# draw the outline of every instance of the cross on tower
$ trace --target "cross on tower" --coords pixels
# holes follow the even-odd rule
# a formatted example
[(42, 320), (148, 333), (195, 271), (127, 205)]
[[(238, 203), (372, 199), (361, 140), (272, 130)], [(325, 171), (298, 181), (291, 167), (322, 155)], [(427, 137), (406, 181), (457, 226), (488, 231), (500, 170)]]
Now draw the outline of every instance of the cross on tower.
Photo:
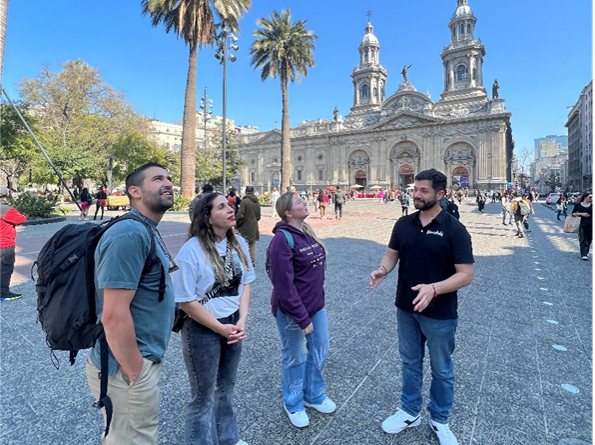
[(368, 10), (366, 16), (367, 14), (368, 20), (369, 21), (370, 21), (370, 17), (372, 14), (370, 10)]

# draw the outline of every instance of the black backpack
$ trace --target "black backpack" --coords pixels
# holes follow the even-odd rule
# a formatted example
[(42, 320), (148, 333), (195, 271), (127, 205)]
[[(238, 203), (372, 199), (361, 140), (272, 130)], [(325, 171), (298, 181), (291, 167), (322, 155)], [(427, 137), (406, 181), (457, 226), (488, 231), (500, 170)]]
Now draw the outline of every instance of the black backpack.
[[(291, 250), (293, 250), (295, 245), (294, 240), (292, 234), (288, 231), (284, 229), (279, 229), (279, 231), (283, 233), (285, 236), (289, 246)], [(269, 245), (266, 252), (265, 269), (268, 276), (271, 277), (270, 268), (270, 243)]]
[[(109, 220), (99, 225), (92, 223), (67, 225), (53, 235), (46, 243), (41, 250), (31, 272), (33, 280), (33, 268), (37, 267), (38, 276), (36, 285), (38, 320), (46, 336), (46, 343), (50, 347), (52, 363), (58, 370), (59, 362), (54, 351), (70, 351), (69, 364), (73, 365), (79, 350), (92, 348), (99, 339), (101, 347), (101, 389), (100, 398), (93, 406), (99, 408), (106, 407), (106, 426), (105, 435), (109, 433), (112, 411), (111, 401), (107, 395), (108, 371), (108, 348), (102, 325), (97, 323), (94, 276), (95, 272), (94, 254), (100, 238), (112, 225), (124, 220), (133, 219), (143, 224), (149, 232), (151, 241), (151, 248), (143, 269), (141, 278), (146, 275), (156, 261), (160, 261), (155, 253), (155, 239), (152, 228), (146, 221), (130, 213)], [(162, 265), (162, 270), (159, 289), (159, 301), (163, 301), (165, 289), (165, 271)]]
[(460, 218), (460, 214), (458, 208), (458, 207), (453, 201), (449, 200), (446, 198), (442, 198), (440, 202), (440, 204), (444, 211), (449, 214), (456, 218), (458, 221)]

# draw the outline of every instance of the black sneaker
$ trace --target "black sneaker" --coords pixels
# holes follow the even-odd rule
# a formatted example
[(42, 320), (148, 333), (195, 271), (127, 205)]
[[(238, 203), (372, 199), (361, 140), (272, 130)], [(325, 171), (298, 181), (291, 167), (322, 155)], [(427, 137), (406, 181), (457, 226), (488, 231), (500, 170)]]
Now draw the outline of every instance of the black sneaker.
[(22, 294), (9, 292), (10, 293), (5, 296), (0, 297), (0, 302), (16, 300), (22, 297)]

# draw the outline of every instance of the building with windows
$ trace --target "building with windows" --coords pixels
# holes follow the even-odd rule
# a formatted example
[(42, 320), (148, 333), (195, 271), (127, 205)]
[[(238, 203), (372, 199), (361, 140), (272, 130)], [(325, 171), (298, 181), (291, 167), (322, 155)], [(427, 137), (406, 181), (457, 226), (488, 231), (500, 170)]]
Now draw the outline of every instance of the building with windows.
[(578, 100), (569, 113), (567, 122), (565, 125), (568, 129), (568, 185), (573, 190), (583, 191), (592, 189), (593, 140), (592, 91), (592, 80), (582, 91)]
[[(401, 72), (403, 80), (393, 94), (386, 97), (388, 72), (380, 63), (380, 43), (373, 33), (374, 29), (370, 21), (365, 25), (363, 37), (357, 51), (359, 63), (351, 74), (353, 89), (353, 104), (348, 115), (342, 118), (335, 109), (333, 120), (307, 120), (291, 130), (292, 184), (298, 189), (323, 188), (330, 184), (405, 188), (420, 171), (433, 167), (446, 173), (449, 185), (486, 189), (502, 189), (511, 181), (511, 164), (514, 145), (510, 123), (511, 114), (506, 111), (504, 99), (499, 98), (499, 84), (494, 81), (491, 100), (484, 86), (483, 70), (484, 46), (475, 36), (476, 18), (466, 0), (457, 0), (457, 6), (449, 22), (450, 41), (441, 54), (444, 82), (440, 100), (433, 102), (426, 89), (425, 94), (418, 91), (408, 77), (408, 65)], [(278, 183), (281, 164), (281, 134), (279, 129), (245, 136), (241, 156), (247, 163), (242, 173), (242, 182), (265, 190)]]
[[(151, 137), (158, 143), (176, 152), (180, 152), (182, 141), (183, 123), (180, 121), (173, 123), (166, 123), (156, 119), (149, 119), (151, 126)], [(197, 148), (204, 147), (205, 141), (221, 139), (223, 118), (219, 116), (208, 116), (206, 123), (202, 112), (196, 112), (196, 131), (195, 136)], [(243, 133), (258, 132), (258, 128), (253, 126), (235, 127), (234, 121), (230, 119), (226, 119), (226, 126), (228, 133), (232, 128), (239, 133)]]

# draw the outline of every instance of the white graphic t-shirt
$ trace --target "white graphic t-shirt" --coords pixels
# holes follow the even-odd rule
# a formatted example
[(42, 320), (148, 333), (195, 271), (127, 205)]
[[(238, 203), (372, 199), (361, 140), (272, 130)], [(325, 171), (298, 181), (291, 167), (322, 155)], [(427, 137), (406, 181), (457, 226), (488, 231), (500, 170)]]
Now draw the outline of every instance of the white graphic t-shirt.
[[(220, 280), (216, 276), (212, 264), (207, 258), (197, 238), (191, 238), (184, 244), (174, 260), (180, 269), (173, 274), (175, 300), (179, 303), (203, 300), (208, 295), (209, 299), (204, 307), (217, 319), (226, 317), (234, 313), (238, 310), (244, 285), (253, 282), (256, 276), (251, 262), (247, 242), (241, 237), (237, 236), (241, 247), (252, 269), (246, 271), (237, 252), (233, 250), (233, 277), (226, 285), (222, 286)], [(225, 258), (227, 247), (227, 239), (215, 244), (220, 257)]]

